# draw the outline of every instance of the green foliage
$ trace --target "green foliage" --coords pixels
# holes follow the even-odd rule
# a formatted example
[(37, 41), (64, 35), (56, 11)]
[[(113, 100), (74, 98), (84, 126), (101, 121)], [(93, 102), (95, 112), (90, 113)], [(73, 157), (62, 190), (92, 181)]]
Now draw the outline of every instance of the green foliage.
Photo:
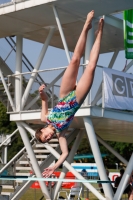
[(6, 108), (0, 101), (0, 134), (10, 134), (16, 129), (16, 125), (15, 122), (10, 122), (9, 119), (9, 115), (6, 114)]
[(109, 142), (110, 145), (121, 155), (122, 155), (128, 162), (132, 154), (133, 150), (133, 144), (132, 143), (128, 143), (116, 142)]
[(15, 139), (12, 143), (11, 146), (8, 147), (8, 160), (10, 160), (12, 158), (24, 147), (23, 142), (19, 134), (20, 133), (15, 133), (18, 134), (16, 139), (15, 137)]
[[(133, 151), (133, 144), (129, 143), (113, 142), (108, 142), (107, 140), (107, 143), (123, 157), (124, 157), (128, 162), (131, 156)], [(115, 170), (116, 166), (115, 163), (118, 163), (119, 167), (124, 167), (121, 165), (121, 161), (117, 158), (109, 151), (102, 145), (99, 143), (100, 152), (106, 154), (107, 154), (107, 156), (103, 158), (103, 160), (105, 167), (110, 168), (114, 168)], [(91, 154), (92, 152), (90, 145), (88, 141), (87, 136), (85, 136), (82, 140), (78, 149), (78, 154)], [(80, 162), (87, 162), (89, 163), (94, 162), (96, 161), (92, 158), (90, 159), (84, 159), (77, 161)], [(70, 150), (73, 144), (73, 143), (70, 144)]]
[[(11, 122), (9, 119), (9, 115), (6, 112), (6, 108), (0, 101), (0, 134), (5, 134), (5, 135), (9, 134), (8, 135), (13, 133), (13, 131), (15, 131), (17, 127), (15, 122)], [(8, 160), (9, 160), (23, 147), (23, 143), (19, 134), (20, 133), (16, 133), (14, 137), (14, 139), (12, 143), (11, 142), (11, 146), (8, 147)], [(16, 136), (17, 134), (17, 138)]]

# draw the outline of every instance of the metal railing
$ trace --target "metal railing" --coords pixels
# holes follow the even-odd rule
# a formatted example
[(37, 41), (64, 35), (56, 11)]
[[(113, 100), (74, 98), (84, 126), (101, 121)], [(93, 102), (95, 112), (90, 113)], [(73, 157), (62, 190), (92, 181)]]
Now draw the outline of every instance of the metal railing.
[[(49, 109), (56, 105), (57, 102), (59, 98), (59, 96), (60, 80), (63, 74), (63, 71), (67, 68), (65, 67), (59, 67), (61, 68), (56, 68), (40, 70), (36, 71), (20, 73), (21, 74), (16, 74), (8, 75), (8, 79), (9, 91), (11, 86), (10, 81), (11, 78), (14, 79), (17, 77), (20, 79), (21, 83), (20, 85), (24, 85), (24, 87), (25, 89), (27, 85), (30, 78), (31, 77), (35, 75), (33, 74), (41, 74), (42, 77), (47, 80), (49, 79), (49, 82), (46, 84), (47, 86), (45, 90), (46, 93), (50, 88), (51, 94), (48, 94), (49, 100)], [(89, 100), (87, 105), (83, 103), (82, 107), (83, 106), (98, 106), (102, 107), (102, 96), (103, 98), (102, 91), (102, 83), (103, 79), (102, 75), (103, 67), (101, 66), (97, 66), (92, 87), (89, 93)], [(38, 89), (41, 84), (43, 84), (42, 82), (38, 82), (35, 80), (30, 91), (30, 95), (33, 97), (30, 103), (26, 104), (25, 109), (20, 111), (22, 112), (25, 110), (29, 110), (32, 105), (34, 105), (34, 103), (38, 103), (41, 109), (41, 105), (40, 96), (38, 92)], [(22, 74), (25, 78), (25, 76), (30, 75), (29, 79), (24, 79), (24, 82), (22, 79)], [(79, 80), (82, 75), (82, 73), (80, 73), (78, 79), (79, 77)], [(23, 90), (22, 99), (23, 97), (24, 92)], [(10, 112), (10, 110), (7, 111)], [(81, 67), (83, 66), (82, 64)], [(61, 74), (60, 72), (61, 70)]]
[(3, 7), (8, 6), (14, 4), (23, 2), (27, 1), (31, 1), (29, 0), (1, 0), (0, 5), (0, 7)]

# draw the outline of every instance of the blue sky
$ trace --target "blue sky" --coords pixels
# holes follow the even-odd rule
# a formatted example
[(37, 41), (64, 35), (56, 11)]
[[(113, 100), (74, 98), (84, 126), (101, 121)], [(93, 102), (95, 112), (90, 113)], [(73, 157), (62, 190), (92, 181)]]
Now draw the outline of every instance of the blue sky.
[(0, 0), (0, 2), (1, 4), (6, 3), (12, 1), (10, 0)]

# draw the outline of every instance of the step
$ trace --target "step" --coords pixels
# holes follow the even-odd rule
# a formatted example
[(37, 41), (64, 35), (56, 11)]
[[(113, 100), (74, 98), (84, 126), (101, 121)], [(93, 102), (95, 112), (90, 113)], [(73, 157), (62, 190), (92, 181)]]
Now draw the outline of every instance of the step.
[[(16, 173), (16, 176), (31, 176), (31, 173)], [(23, 183), (23, 180), (16, 180), (16, 183)]]
[(26, 174), (26, 172), (24, 173), (19, 172), (15, 174), (17, 175), (15, 176), (30, 176), (31, 174), (27, 172)]
[(5, 195), (10, 196), (11, 193), (9, 192), (1, 192), (1, 195)]
[(57, 138), (54, 138), (50, 140), (51, 143), (54, 142), (60, 143), (59, 142)]
[[(36, 148), (44, 147), (44, 145), (42, 144), (36, 144)], [(52, 147), (56, 147), (60, 144), (48, 144)]]
[[(58, 139), (56, 138), (52, 138), (49, 143), (56, 143), (54, 142), (59, 143)], [(40, 144), (39, 142), (38, 144)]]
[[(27, 161), (19, 161), (20, 166), (21, 164), (25, 164), (26, 165), (30, 163)], [(38, 161), (39, 166), (42, 162), (43, 161)]]
[(2, 87), (1, 86), (0, 91), (4, 91), (3, 92), (6, 90), (4, 89), (6, 88)]
[(51, 153), (47, 150), (43, 149), (36, 149), (32, 151), (34, 151), (34, 153)]
[(49, 156), (47, 155), (36, 155), (35, 154), (36, 158), (40, 158), (45, 159)]
[[(42, 155), (44, 154), (40, 155), (35, 155), (36, 158), (44, 158), (42, 159), (47, 158), (48, 155)], [(30, 156), (28, 155), (27, 156), (30, 160)], [(50, 154), (50, 153), (49, 152), (49, 154)]]
[(23, 167), (16, 167), (16, 170), (31, 170), (31, 167), (27, 167), (21, 166)]
[(14, 189), (13, 185), (2, 185), (2, 189)]

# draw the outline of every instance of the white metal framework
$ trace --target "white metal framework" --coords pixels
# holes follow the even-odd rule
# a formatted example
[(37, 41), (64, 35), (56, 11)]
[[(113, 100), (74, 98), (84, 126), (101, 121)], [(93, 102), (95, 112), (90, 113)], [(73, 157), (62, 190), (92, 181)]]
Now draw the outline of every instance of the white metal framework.
[[(76, 136), (76, 138), (70, 153), (67, 159), (63, 164), (64, 166), (60, 176), (60, 178), (64, 178), (67, 170), (69, 170), (75, 175), (77, 179), (84, 179), (71, 165), (72, 160), (75, 153), (79, 145), (84, 132), (86, 131), (98, 169), (101, 180), (108, 180), (99, 148), (98, 141), (102, 144), (111, 152), (127, 165), (126, 170), (121, 182), (115, 195), (113, 193), (111, 189), (110, 184), (103, 184), (103, 188), (105, 193), (105, 197), (100, 194), (90, 183), (83, 183), (98, 199), (103, 200), (119, 200), (123, 192), (127, 182), (130, 174), (133, 169), (133, 154), (129, 162), (129, 163), (117, 152), (111, 147), (98, 135), (96, 135), (95, 130), (96, 130), (92, 123), (93, 119), (90, 117), (103, 118), (107, 119), (107, 118), (120, 120), (126, 120), (131, 123), (133, 122), (132, 113), (118, 112), (114, 117), (114, 111), (95, 107), (96, 103), (102, 98), (102, 81), (92, 102), (91, 99), (91, 92), (87, 97), (83, 105), (76, 115), (80, 122), (79, 127), (81, 123), (83, 125), (79, 128), (76, 124), (72, 125), (71, 133), (68, 142), (73, 140)], [(44, 144), (45, 148), (51, 152), (51, 156), (47, 160), (47, 164), (45, 161), (40, 167), (37, 161), (30, 142), (27, 136), (26, 130), (31, 134), (34, 139), (35, 130), (26, 122), (30, 121), (31, 122), (40, 119), (40, 110), (31, 110), (32, 106), (38, 101), (40, 95), (36, 95), (29, 103), (28, 100), (31, 88), (36, 78), (41, 64), (51, 40), (54, 33), (56, 27), (50, 25), (48, 35), (43, 46), (33, 71), (32, 71), (26, 87), (23, 92), (23, 82), (22, 63), (23, 41), (22, 35), (17, 35), (16, 46), (16, 67), (15, 74), (8, 77), (14, 77), (15, 83), (15, 101), (12, 97), (2, 72), (3, 70), (1, 67), (0, 72), (0, 77), (12, 109), (12, 111), (9, 111), (11, 120), (16, 122), (18, 129), (30, 159), (32, 167), (36, 176), (36, 177), (40, 178), (44, 167), (51, 164), (55, 157), (57, 160), (60, 156), (60, 150), (58, 146), (56, 150), (48, 144)], [(70, 61), (70, 57), (68, 48), (67, 44), (61, 23), (57, 11), (56, 7), (52, 5), (53, 13), (55, 17), (65, 51), (67, 57), (69, 63)], [(61, 186), (61, 182), (58, 182), (52, 194), (49, 192), (44, 182), (40, 182), (41, 190), (47, 200), (51, 200), (55, 199)], [(93, 44), (94, 38), (94, 30), (93, 27), (88, 36), (84, 59), (84, 63), (88, 62), (87, 58), (89, 57), (90, 50)], [(25, 190), (32, 184), (27, 181), (20, 190), (10, 197), (10, 199), (18, 200)], [(111, 17), (105, 15), (105, 23), (110, 24), (117, 27), (117, 28), (122, 29), (121, 23), (120, 23)], [(45, 90), (47, 91), (52, 88), (57, 81), (62, 77), (64, 70), (55, 77)], [(110, 62), (108, 67), (112, 68), (115, 61), (119, 52), (120, 51), (116, 50)], [(132, 60), (127, 66), (125, 70), (126, 71), (132, 66), (133, 62)], [(0, 172), (1, 174), (5, 168), (10, 165), (10, 161)], [(54, 94), (54, 90), (52, 90), (52, 94)], [(125, 119), (125, 115), (127, 118)]]

